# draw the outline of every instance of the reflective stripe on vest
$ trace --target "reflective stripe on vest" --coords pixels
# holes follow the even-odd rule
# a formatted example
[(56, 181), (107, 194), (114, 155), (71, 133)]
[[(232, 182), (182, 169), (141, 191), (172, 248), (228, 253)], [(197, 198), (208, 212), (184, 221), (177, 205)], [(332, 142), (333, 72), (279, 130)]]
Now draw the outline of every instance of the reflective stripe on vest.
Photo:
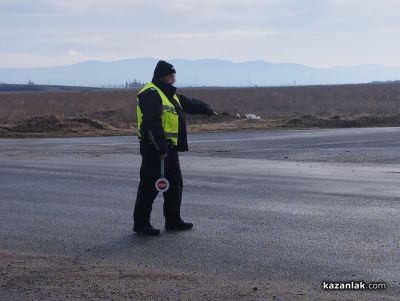
[[(149, 89), (153, 89), (157, 91), (162, 101), (162, 105), (161, 120), (162, 126), (164, 133), (166, 139), (171, 141), (174, 146), (178, 144), (179, 117), (174, 106), (167, 97), (157, 86), (150, 82), (147, 84), (139, 91), (138, 96), (143, 92)], [(137, 99), (137, 108), (136, 112), (137, 114), (138, 134), (139, 140), (141, 137), (141, 126), (143, 114), (142, 113), (139, 104), (139, 96)], [(180, 102), (178, 96), (174, 94), (174, 98), (180, 107)]]

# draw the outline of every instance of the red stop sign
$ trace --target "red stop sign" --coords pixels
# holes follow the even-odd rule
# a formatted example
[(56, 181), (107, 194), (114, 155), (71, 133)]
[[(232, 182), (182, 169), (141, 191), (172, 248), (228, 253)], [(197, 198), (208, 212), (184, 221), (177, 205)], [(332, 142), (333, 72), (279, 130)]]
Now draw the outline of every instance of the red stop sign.
[(169, 181), (164, 178), (160, 178), (162, 179), (158, 179), (155, 184), (156, 188), (159, 192), (164, 192), (168, 190), (169, 186)]

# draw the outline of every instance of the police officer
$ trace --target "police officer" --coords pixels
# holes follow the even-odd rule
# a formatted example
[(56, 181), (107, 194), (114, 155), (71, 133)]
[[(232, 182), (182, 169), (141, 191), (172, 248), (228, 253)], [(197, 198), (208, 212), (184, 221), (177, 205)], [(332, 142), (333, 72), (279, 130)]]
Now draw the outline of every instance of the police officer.
[(163, 193), (164, 199), (163, 211), (164, 213), (166, 230), (190, 230), (194, 225), (183, 220), (180, 212), (183, 184), (178, 153), (188, 149), (186, 125), (184, 113), (195, 114), (205, 114), (209, 116), (216, 114), (210, 106), (202, 101), (177, 94), (174, 85), (176, 71), (172, 65), (164, 61), (159, 61), (156, 66), (152, 81), (144, 86), (138, 93), (137, 107), (138, 136), (140, 141), (140, 151), (142, 158), (142, 162), (140, 170), (140, 181), (133, 215), (134, 221), (133, 231), (139, 234), (148, 235), (157, 235), (161, 232), (150, 224), (150, 216), (153, 203), (158, 193), (155, 183), (160, 176), (160, 165), (161, 159), (165, 160), (165, 176), (170, 184), (168, 191)]

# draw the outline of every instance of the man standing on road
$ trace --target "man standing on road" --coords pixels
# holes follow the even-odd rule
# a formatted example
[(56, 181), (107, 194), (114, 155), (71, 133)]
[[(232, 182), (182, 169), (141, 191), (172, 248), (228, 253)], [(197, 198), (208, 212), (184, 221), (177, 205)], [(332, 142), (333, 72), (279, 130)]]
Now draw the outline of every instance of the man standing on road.
[(157, 235), (161, 232), (150, 224), (150, 216), (153, 203), (158, 193), (155, 183), (160, 176), (160, 165), (161, 159), (165, 160), (165, 176), (170, 184), (168, 191), (164, 192), (164, 204), (165, 230), (190, 230), (194, 224), (182, 221), (180, 212), (183, 184), (178, 153), (188, 150), (186, 125), (184, 113), (195, 114), (204, 114), (211, 116), (216, 114), (210, 106), (202, 101), (186, 97), (176, 93), (176, 88), (172, 85), (176, 82), (174, 66), (164, 61), (159, 61), (156, 66), (152, 81), (144, 86), (139, 92), (137, 102), (137, 112), (138, 134), (140, 142), (140, 152), (142, 156), (142, 162), (140, 170), (140, 181), (133, 215), (134, 221), (133, 231), (139, 234), (150, 235)]

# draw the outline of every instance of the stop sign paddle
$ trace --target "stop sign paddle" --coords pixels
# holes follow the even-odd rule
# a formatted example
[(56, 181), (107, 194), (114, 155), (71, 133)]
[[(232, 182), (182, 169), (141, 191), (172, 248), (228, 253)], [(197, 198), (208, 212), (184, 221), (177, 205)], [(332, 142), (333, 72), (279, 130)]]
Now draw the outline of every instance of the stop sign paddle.
[(155, 186), (157, 190), (157, 191), (162, 192), (166, 192), (169, 188), (169, 181), (165, 178), (164, 173), (164, 159), (161, 159), (160, 177), (157, 181), (156, 180)]

